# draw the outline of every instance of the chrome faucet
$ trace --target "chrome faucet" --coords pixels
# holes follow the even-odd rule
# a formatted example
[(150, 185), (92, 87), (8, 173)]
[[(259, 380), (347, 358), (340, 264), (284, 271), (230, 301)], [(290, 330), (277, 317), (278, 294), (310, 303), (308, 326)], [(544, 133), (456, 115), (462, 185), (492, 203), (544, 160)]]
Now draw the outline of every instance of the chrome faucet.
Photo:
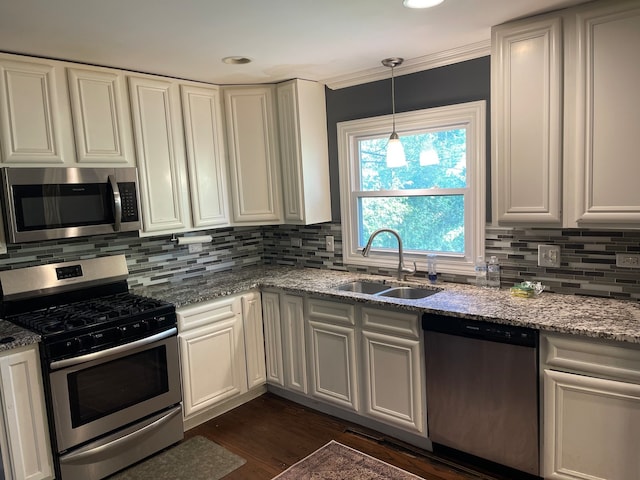
[(385, 232), (391, 233), (397, 238), (398, 244), (398, 253), (399, 259), (397, 275), (397, 279), (404, 282), (406, 274), (411, 274), (415, 273), (417, 267), (415, 261), (413, 268), (404, 267), (403, 250), (403, 245), (399, 234), (395, 230), (383, 228), (373, 232), (369, 238), (367, 243), (362, 252), (363, 257), (367, 257), (371, 248), (374, 238), (379, 234)]

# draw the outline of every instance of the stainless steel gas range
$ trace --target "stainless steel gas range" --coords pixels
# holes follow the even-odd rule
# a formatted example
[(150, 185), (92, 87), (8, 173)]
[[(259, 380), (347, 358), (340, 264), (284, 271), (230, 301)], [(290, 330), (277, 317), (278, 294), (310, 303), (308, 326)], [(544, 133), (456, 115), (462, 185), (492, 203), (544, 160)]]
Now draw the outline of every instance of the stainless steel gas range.
[(0, 284), (2, 288), (2, 318), (41, 334), (40, 349), (56, 476), (60, 480), (99, 480), (181, 440), (183, 435), (179, 365), (175, 308), (172, 304), (129, 293), (127, 282), (128, 270), (124, 254), (93, 259), (30, 267), (0, 272)]

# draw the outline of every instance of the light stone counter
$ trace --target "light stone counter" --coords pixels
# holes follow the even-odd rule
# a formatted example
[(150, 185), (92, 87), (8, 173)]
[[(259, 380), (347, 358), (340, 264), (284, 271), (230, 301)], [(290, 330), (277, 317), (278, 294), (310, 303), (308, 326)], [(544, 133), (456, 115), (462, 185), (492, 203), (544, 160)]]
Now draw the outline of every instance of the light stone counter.
[(513, 325), (524, 326), (542, 330), (568, 333), (640, 344), (640, 302), (590, 297), (543, 293), (535, 298), (512, 297), (507, 287), (499, 290), (478, 288), (474, 286), (454, 283), (439, 283), (433, 286), (424, 281), (409, 281), (402, 284), (441, 289), (439, 293), (420, 300), (408, 300), (381, 297), (337, 290), (336, 286), (355, 280), (365, 280), (386, 281), (391, 286), (400, 284), (393, 278), (317, 269), (304, 269), (265, 266), (245, 269), (237, 272), (214, 273), (177, 282), (146, 287), (136, 287), (133, 292), (172, 302), (179, 307), (253, 289), (276, 289), (290, 293), (305, 294), (412, 311), (441, 314)]

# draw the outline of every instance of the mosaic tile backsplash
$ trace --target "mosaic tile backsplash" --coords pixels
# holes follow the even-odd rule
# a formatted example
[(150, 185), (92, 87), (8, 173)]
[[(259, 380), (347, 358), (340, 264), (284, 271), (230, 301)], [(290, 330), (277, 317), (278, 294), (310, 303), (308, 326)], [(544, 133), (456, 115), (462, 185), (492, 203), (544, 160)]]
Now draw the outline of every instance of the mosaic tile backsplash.
[[(126, 255), (130, 273), (129, 284), (134, 285), (149, 285), (201, 275), (205, 273), (240, 269), (261, 264), (272, 264), (393, 275), (393, 271), (371, 267), (359, 267), (345, 266), (342, 262), (341, 226), (338, 222), (307, 226), (236, 227), (199, 232), (212, 235), (212, 242), (203, 246), (203, 252), (189, 254), (188, 245), (177, 246), (170, 235), (138, 238), (136, 234), (125, 234), (79, 238), (70, 240), (17, 245), (9, 245), (7, 254), (0, 256), (0, 270), (122, 253)], [(541, 281), (550, 292), (640, 300), (640, 270), (615, 266), (615, 253), (640, 253), (640, 231), (596, 231), (576, 229), (555, 229), (486, 227), (486, 256), (498, 255), (502, 269), (502, 286), (507, 287), (524, 280)], [(537, 267), (537, 248), (539, 244), (561, 245), (561, 266), (557, 268)], [(473, 279), (459, 276), (441, 275), (442, 280), (460, 283), (470, 283)], [(325, 246), (325, 235), (334, 235), (335, 252), (327, 252)]]

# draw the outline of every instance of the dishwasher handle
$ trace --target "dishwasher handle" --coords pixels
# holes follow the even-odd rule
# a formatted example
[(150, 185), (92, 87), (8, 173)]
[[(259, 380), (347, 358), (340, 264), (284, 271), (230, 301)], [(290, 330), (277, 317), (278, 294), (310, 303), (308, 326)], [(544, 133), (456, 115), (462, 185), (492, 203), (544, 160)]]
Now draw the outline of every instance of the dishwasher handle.
[(447, 334), (496, 342), (523, 346), (528, 347), (537, 348), (539, 341), (539, 332), (531, 328), (474, 320), (463, 318), (432, 314), (424, 314), (422, 320), (422, 328), (426, 331), (432, 331)]

